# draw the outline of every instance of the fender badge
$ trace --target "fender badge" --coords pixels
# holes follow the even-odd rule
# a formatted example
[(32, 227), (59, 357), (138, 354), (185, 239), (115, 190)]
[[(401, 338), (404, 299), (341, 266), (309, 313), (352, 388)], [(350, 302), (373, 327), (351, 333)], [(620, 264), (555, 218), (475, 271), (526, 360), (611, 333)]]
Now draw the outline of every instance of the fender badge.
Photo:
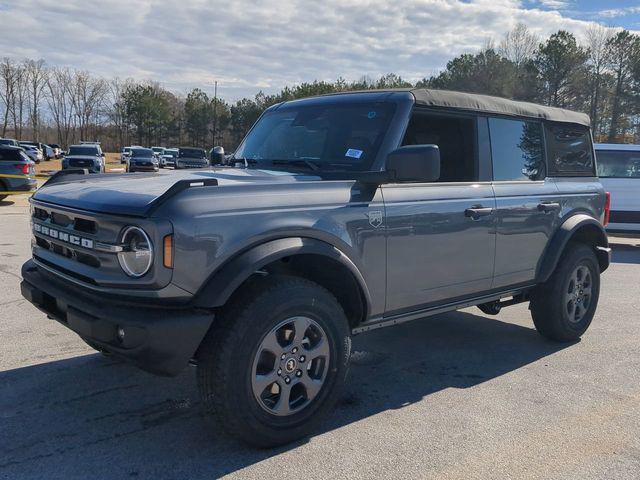
[(368, 215), (370, 225), (376, 228), (380, 227), (382, 225), (383, 221), (382, 211), (378, 210), (372, 210), (374, 211), (370, 211), (367, 215)]

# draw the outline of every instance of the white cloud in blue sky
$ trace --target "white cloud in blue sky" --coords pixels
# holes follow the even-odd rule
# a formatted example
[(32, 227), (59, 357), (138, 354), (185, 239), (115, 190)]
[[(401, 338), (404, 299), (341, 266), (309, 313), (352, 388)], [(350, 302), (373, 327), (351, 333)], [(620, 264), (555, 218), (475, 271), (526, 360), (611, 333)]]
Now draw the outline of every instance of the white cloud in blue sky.
[[(335, 80), (339, 75), (351, 81), (364, 74), (374, 77), (391, 71), (414, 81), (435, 73), (454, 55), (479, 49), (489, 40), (499, 40), (504, 33), (521, 21), (543, 36), (564, 27), (580, 37), (591, 21), (602, 20), (609, 24), (627, 20), (628, 13), (597, 18), (597, 11), (612, 10), (612, 3), (592, 0), (397, 0), (326, 0), (319, 2), (304, 0), (179, 0), (0, 0), (0, 56), (43, 58), (49, 62), (88, 70), (97, 75), (152, 79), (179, 93), (196, 86), (211, 91), (214, 80), (218, 80), (220, 93), (229, 100), (254, 94), (260, 89), (271, 92), (284, 86), (315, 79)], [(622, 0), (614, 8), (631, 7)]]

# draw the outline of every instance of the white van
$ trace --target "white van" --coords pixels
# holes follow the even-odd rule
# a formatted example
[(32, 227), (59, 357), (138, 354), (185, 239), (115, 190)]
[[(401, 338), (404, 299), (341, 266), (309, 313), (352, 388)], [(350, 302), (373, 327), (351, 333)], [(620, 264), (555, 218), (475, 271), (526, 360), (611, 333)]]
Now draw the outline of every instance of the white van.
[(640, 145), (622, 144), (595, 144), (597, 163), (597, 171), (602, 184), (607, 192), (611, 194), (611, 211), (610, 222), (606, 230), (614, 232), (633, 232), (640, 233)]

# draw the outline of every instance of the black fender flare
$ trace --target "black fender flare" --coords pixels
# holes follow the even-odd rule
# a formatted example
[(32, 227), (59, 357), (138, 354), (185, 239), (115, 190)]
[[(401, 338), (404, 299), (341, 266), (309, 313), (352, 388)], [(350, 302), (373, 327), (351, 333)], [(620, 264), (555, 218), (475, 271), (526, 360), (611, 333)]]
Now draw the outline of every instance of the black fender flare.
[(589, 231), (589, 235), (594, 235), (593, 241), (600, 266), (601, 272), (608, 268), (610, 261), (610, 250), (607, 235), (603, 226), (598, 220), (589, 215), (583, 213), (579, 213), (571, 216), (562, 223), (548, 244), (544, 254), (539, 264), (536, 278), (538, 282), (544, 282), (549, 278), (555, 269), (567, 244), (573, 238), (581, 232)]
[(204, 308), (212, 308), (224, 305), (239, 286), (259, 269), (272, 262), (290, 256), (300, 254), (314, 254), (328, 257), (338, 262), (348, 269), (357, 283), (361, 292), (365, 314), (371, 310), (371, 297), (364, 278), (356, 264), (344, 253), (335, 246), (327, 242), (307, 237), (288, 237), (273, 240), (262, 243), (249, 249), (227, 261), (224, 265), (215, 271), (196, 294), (194, 301), (194, 306)]

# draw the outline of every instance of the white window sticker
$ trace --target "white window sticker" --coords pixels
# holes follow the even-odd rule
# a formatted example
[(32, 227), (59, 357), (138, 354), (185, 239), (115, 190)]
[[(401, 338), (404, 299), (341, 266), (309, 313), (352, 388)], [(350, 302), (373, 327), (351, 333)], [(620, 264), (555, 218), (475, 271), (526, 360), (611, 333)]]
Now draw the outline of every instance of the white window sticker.
[(354, 149), (350, 148), (346, 151), (345, 156), (348, 157), (359, 159), (361, 156), (363, 152), (362, 150)]

